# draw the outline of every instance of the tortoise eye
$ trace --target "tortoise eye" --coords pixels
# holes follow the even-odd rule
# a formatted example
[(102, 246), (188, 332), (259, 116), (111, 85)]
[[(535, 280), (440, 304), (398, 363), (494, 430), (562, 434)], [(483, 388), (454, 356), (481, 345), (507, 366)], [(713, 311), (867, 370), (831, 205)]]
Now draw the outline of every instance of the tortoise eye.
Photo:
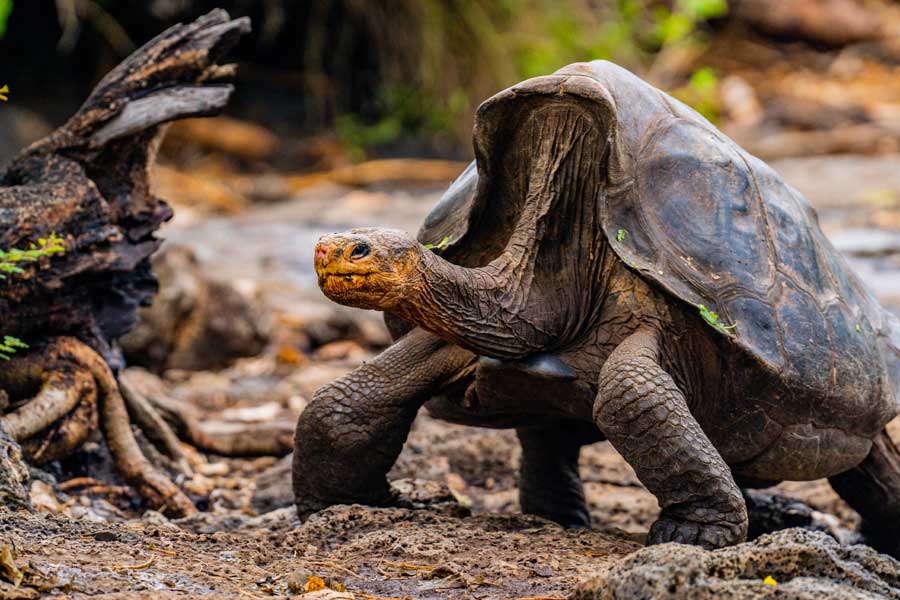
[(369, 245), (364, 243), (360, 243), (354, 247), (350, 256), (351, 259), (358, 259), (363, 258), (369, 255), (371, 251)]

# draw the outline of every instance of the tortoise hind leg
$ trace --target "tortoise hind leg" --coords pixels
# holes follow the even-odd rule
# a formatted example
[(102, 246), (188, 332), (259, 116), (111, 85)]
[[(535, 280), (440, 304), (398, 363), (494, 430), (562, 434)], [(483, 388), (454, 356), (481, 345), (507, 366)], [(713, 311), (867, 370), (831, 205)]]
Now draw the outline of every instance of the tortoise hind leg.
[(543, 426), (521, 427), (516, 430), (522, 449), (519, 489), (520, 505), (523, 513), (541, 516), (567, 527), (590, 527), (590, 517), (578, 468), (578, 463), (581, 446), (601, 440), (602, 436), (594, 425), (577, 422), (561, 422)]
[(868, 543), (880, 551), (900, 559), (900, 451), (884, 429), (873, 441), (872, 447), (868, 455), (859, 465), (840, 474), (829, 477), (829, 482), (837, 493), (855, 510), (862, 516), (863, 522), (860, 531)]

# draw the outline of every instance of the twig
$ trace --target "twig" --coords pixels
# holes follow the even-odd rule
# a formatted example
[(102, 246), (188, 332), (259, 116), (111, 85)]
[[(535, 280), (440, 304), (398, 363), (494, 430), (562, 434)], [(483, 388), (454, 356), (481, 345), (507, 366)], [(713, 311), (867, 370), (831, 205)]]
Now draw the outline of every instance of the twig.
[(77, 477), (65, 481), (58, 484), (58, 488), (62, 491), (67, 491), (70, 489), (78, 487), (89, 486), (103, 485), (103, 482), (91, 477)]
[(135, 565), (113, 565), (108, 568), (113, 571), (134, 570), (142, 570), (150, 567), (155, 562), (156, 558), (155, 556), (151, 556), (146, 562)]
[(309, 561), (308, 564), (316, 566), (338, 570), (348, 574), (356, 578), (362, 578), (359, 574), (346, 567), (330, 561), (323, 561), (318, 560), (314, 561)]
[(151, 543), (148, 546), (149, 550), (159, 552), (171, 556), (178, 556), (178, 553), (174, 551), (160, 548)]
[(411, 570), (425, 570), (432, 571), (438, 568), (434, 566), (416, 565), (407, 563), (394, 562), (386, 560), (382, 560), (382, 563), (395, 568)]

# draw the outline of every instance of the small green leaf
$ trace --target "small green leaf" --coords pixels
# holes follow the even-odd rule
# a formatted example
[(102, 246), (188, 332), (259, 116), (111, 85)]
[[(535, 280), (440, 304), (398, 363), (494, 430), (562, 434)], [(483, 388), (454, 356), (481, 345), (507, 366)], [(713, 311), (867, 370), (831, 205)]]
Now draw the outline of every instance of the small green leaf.
[(703, 304), (696, 305), (700, 312), (701, 317), (708, 323), (723, 332), (727, 332), (736, 327), (736, 324), (728, 325), (727, 326), (719, 321), (719, 317), (717, 313), (712, 312)]
[(860, 324), (856, 324), (855, 329), (857, 332), (861, 332), (862, 330), (861, 326)]
[(431, 243), (423, 245), (425, 249), (431, 250), (433, 249), (438, 250), (442, 250), (449, 246), (450, 238), (445, 236), (437, 245)]
[(19, 349), (28, 348), (28, 345), (17, 338), (10, 336), (4, 336), (0, 345), (0, 360), (10, 360), (12, 355)]
[(625, 239), (627, 235), (627, 231), (624, 229), (618, 229), (616, 237), (617, 242), (623, 242)]

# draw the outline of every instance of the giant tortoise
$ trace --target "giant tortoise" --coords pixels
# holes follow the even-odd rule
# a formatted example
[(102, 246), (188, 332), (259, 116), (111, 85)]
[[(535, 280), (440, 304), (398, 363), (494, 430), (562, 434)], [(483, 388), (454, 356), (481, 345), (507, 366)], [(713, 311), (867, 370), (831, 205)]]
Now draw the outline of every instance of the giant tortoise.
[(345, 305), (383, 311), (398, 340), (375, 359), (318, 391), (298, 422), (293, 471), (296, 501), (301, 516), (335, 503), (389, 504), (397, 501), (385, 479), (422, 404), (444, 419), (475, 425), (516, 428), (523, 450), (520, 495), (522, 509), (568, 525), (587, 525), (588, 517), (577, 467), (580, 445), (607, 438), (659, 501), (662, 512), (648, 534), (649, 543), (672, 541), (715, 547), (741, 542), (747, 533), (747, 512), (740, 488), (827, 477), (839, 494), (861, 513), (870, 530), (896, 545), (900, 524), (900, 454), (884, 430), (897, 411), (900, 376), (900, 323), (881, 307), (825, 237), (808, 202), (763, 162), (747, 153), (696, 112), (613, 63), (598, 61), (571, 65), (551, 75), (528, 80), (491, 97), (478, 108), (474, 128), (475, 160), (430, 213), (417, 239), (394, 230), (362, 229), (321, 237), (314, 255), (320, 286), (328, 298)]

